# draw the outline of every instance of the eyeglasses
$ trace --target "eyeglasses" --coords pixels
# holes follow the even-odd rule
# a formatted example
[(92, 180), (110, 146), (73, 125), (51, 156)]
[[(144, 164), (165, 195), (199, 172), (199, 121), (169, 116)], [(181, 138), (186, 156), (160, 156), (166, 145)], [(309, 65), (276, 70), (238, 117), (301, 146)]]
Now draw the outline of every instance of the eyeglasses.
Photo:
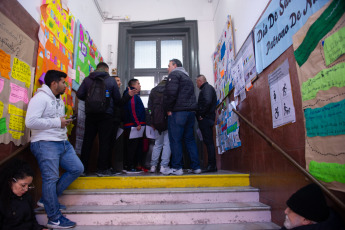
[(25, 190), (27, 188), (29, 190), (31, 190), (35, 188), (34, 184), (33, 183), (29, 184), (24, 184), (18, 183), (19, 182), (14, 178), (12, 178), (14, 182), (15, 182), (19, 184), (22, 188), (22, 190)]

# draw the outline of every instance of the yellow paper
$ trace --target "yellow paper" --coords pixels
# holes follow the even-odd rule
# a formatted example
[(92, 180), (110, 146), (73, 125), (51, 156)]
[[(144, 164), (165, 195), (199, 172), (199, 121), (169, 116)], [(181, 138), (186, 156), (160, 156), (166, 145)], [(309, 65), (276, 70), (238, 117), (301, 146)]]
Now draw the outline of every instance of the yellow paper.
[(0, 101), (0, 118), (2, 118), (3, 114), (4, 105), (2, 101)]
[(19, 139), (25, 134), (23, 133), (10, 130), (9, 131), (9, 132), (12, 136), (14, 139)]
[(9, 129), (20, 131), (24, 131), (25, 127), (25, 121), (24, 117), (16, 116), (12, 115), (10, 116)]
[(5, 78), (10, 79), (9, 74), (10, 70), (11, 72), (10, 59), (11, 59), (9, 54), (0, 49), (0, 72), (1, 76)]
[(26, 116), (26, 111), (22, 110), (23, 109), (18, 108), (15, 106), (11, 104), (9, 104), (8, 111), (9, 114), (20, 116)]
[(26, 87), (29, 88), (31, 83), (31, 69), (29, 65), (24, 62), (19, 60), (18, 58), (14, 58), (12, 70), (12, 78), (16, 79), (22, 82), (24, 82)]

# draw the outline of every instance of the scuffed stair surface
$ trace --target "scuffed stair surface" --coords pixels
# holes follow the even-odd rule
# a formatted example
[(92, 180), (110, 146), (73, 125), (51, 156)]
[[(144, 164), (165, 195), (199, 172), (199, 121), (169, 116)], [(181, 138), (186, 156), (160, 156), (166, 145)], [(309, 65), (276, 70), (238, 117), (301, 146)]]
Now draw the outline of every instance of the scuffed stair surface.
[(280, 229), (279, 225), (269, 222), (265, 223), (249, 223), (227, 224), (221, 224), (199, 225), (157, 225), (151, 226), (153, 225), (147, 226), (78, 226), (73, 230), (131, 230), (252, 230), (275, 229)]

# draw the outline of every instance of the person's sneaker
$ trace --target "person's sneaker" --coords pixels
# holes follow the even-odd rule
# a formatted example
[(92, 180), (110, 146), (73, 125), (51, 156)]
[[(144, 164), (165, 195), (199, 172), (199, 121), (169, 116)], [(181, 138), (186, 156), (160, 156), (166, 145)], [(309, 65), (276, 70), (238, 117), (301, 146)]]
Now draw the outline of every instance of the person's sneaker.
[(59, 229), (63, 229), (72, 228), (76, 226), (76, 223), (68, 219), (63, 216), (61, 216), (56, 220), (48, 220), (47, 226), (48, 228)]
[(210, 164), (207, 168), (202, 171), (204, 173), (213, 172), (217, 172), (217, 167), (215, 166), (210, 166)]
[[(44, 208), (44, 204), (41, 200), (41, 199), (37, 201), (37, 206), (40, 207)], [(66, 210), (67, 208), (65, 205), (59, 204), (59, 210)]]
[(161, 166), (160, 169), (160, 173), (164, 174), (164, 172), (168, 171), (171, 169), (167, 166), (168, 167)]
[(183, 170), (181, 169), (176, 169), (172, 168), (168, 170), (167, 170), (162, 174), (167, 175), (171, 175), (169, 174), (178, 175), (183, 175)]
[(106, 169), (108, 170), (98, 170), (96, 173), (97, 176), (100, 177), (112, 176), (112, 173), (110, 169)]
[(131, 169), (126, 171), (126, 173), (131, 174), (137, 174), (142, 172), (143, 171), (133, 168)]
[(196, 174), (200, 174), (202, 171), (200, 168), (198, 169), (193, 170), (193, 173)]
[(156, 166), (152, 165), (154, 166), (151, 166), (150, 171), (151, 173), (155, 173), (156, 171)]
[(110, 171), (112, 176), (113, 175), (119, 175), (123, 173), (120, 171), (115, 170), (111, 168)]

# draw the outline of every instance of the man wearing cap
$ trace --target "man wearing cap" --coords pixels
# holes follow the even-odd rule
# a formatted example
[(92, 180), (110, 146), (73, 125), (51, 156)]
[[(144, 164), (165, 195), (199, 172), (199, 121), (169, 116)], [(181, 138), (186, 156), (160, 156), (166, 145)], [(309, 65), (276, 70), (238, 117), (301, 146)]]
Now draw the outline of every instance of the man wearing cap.
[(332, 210), (327, 206), (325, 198), (320, 188), (315, 184), (309, 184), (299, 190), (295, 193), (286, 201), (287, 207), (285, 211), (285, 216), (286, 214), (284, 225), (281, 230), (291, 229), (298, 230), (344, 230), (345, 228), (339, 216)]

